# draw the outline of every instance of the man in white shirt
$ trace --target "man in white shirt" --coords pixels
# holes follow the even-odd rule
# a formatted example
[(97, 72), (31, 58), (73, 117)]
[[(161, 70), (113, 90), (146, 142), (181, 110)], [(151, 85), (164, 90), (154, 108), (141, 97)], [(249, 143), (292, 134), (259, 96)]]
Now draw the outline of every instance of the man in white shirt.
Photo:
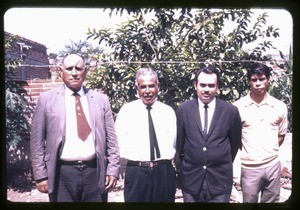
[[(158, 91), (160, 86), (157, 73), (152, 68), (141, 68), (136, 75), (136, 88), (138, 92), (139, 99), (124, 105), (118, 114), (116, 121), (116, 129), (118, 137), (120, 149), (120, 157), (127, 159), (127, 164), (125, 172), (124, 197), (125, 202), (174, 202), (176, 189), (175, 182), (175, 170), (172, 163), (175, 154), (176, 138), (176, 116), (174, 110), (169, 106), (157, 100)], [(151, 143), (151, 135), (149, 129), (149, 115), (151, 115), (155, 130), (156, 142)], [(153, 150), (150, 148), (153, 143)]]

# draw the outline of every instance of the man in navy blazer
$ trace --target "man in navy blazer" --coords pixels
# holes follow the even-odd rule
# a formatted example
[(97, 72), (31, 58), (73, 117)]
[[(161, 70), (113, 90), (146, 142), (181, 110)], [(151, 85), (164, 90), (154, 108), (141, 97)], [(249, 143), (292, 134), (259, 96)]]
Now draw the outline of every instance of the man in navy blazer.
[[(177, 152), (179, 156), (179, 178), (182, 189), (184, 202), (229, 202), (233, 181), (233, 162), (239, 148), (241, 148), (241, 119), (237, 108), (231, 104), (220, 99), (215, 96), (219, 85), (219, 74), (217, 69), (212, 66), (208, 66), (196, 71), (194, 85), (198, 97), (183, 103), (177, 108)], [(204, 116), (207, 109), (207, 117)]]
[[(65, 84), (57, 89), (44, 92), (40, 95), (32, 121), (30, 148), (33, 173), (37, 189), (41, 192), (48, 193), (50, 202), (107, 202), (107, 190), (115, 186), (117, 182), (119, 167), (119, 150), (110, 103), (107, 96), (101, 93), (85, 89), (83, 84), (87, 71), (83, 60), (78, 54), (71, 54), (64, 58), (62, 64), (62, 78)], [(77, 127), (75, 109), (75, 99), (73, 91), (80, 95), (82, 106), (91, 131), (86, 139), (82, 140), (77, 136)]]

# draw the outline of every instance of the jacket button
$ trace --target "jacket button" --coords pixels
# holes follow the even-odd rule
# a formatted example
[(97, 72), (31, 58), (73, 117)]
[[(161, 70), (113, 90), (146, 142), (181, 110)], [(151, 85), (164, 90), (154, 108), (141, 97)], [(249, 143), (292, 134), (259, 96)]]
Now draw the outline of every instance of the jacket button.
[(208, 149), (205, 147), (203, 147), (203, 151), (206, 151)]

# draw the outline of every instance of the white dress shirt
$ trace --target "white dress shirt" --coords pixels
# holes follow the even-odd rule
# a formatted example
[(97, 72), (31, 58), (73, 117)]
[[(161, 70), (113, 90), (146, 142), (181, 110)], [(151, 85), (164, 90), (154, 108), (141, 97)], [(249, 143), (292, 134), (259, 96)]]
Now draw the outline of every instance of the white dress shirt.
[[(207, 132), (209, 132), (209, 130), (210, 126), (214, 111), (215, 111), (216, 101), (215, 97), (208, 105), (207, 103), (208, 107), (207, 109), (208, 113), (208, 117)], [(199, 110), (201, 122), (202, 128), (203, 131), (204, 121), (205, 110), (204, 106), (205, 104), (201, 102), (201, 101), (198, 97)]]
[[(95, 158), (95, 148), (93, 139), (91, 131), (88, 137), (84, 142), (78, 137), (77, 132), (77, 124), (75, 108), (75, 98), (73, 95), (74, 92), (65, 86), (65, 92), (66, 126), (66, 139), (62, 153), (60, 159), (67, 161), (82, 160), (89, 160)], [(78, 93), (81, 97), (80, 98), (83, 109), (89, 125), (91, 125), (90, 120), (90, 114), (89, 112), (87, 98), (82, 87)]]
[[(134, 101), (124, 105), (119, 112), (116, 121), (116, 130), (118, 138), (120, 150), (120, 156), (130, 160), (139, 161), (150, 161), (150, 143), (149, 136), (148, 113), (146, 106), (140, 99)], [(161, 159), (167, 159), (171, 160), (175, 156), (176, 140), (176, 116), (174, 111), (171, 107), (160, 102), (156, 101), (152, 106), (151, 113), (155, 129), (158, 144), (161, 156), (160, 160)]]

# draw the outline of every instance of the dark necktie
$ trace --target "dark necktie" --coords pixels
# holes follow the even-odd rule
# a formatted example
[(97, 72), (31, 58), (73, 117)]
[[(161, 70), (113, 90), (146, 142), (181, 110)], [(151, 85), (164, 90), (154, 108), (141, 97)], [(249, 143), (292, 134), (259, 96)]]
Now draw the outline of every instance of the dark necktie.
[(204, 115), (204, 127), (203, 131), (206, 135), (207, 134), (208, 120), (208, 106), (206, 103), (204, 106), (205, 110)]
[(80, 95), (77, 93), (72, 94), (75, 96), (75, 107), (77, 123), (77, 129), (78, 137), (83, 141), (85, 141), (90, 133), (91, 133), (91, 129), (89, 125), (83, 110), (80, 99)]
[(155, 160), (154, 151), (154, 147), (156, 152), (156, 157), (159, 158), (160, 158), (160, 152), (158, 146), (158, 144), (154, 127), (153, 122), (150, 111), (152, 108), (151, 106), (147, 106), (146, 108), (148, 111), (148, 115), (149, 129), (150, 145), (150, 155), (151, 161), (154, 160)]

